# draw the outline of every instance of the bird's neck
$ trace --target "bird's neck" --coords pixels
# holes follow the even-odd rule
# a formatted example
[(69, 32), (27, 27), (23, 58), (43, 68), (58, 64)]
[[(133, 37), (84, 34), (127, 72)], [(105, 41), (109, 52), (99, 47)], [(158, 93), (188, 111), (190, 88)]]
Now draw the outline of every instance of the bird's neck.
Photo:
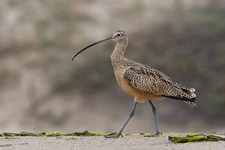
[(120, 63), (124, 58), (124, 54), (128, 44), (128, 39), (124, 39), (122, 40), (117, 42), (115, 46), (115, 48), (112, 54), (111, 55), (111, 60), (114, 67), (118, 65), (119, 63), (120, 65), (119, 61)]

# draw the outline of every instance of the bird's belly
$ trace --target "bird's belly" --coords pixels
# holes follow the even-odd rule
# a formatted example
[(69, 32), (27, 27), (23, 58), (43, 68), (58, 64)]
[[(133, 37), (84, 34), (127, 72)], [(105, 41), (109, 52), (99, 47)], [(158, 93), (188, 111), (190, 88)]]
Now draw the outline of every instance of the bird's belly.
[(145, 93), (137, 90), (133, 88), (128, 84), (126, 80), (123, 76), (124, 71), (123, 70), (119, 71), (116, 71), (115, 69), (115, 74), (117, 81), (119, 85), (125, 92), (134, 97), (135, 101), (139, 102), (143, 102), (149, 100), (161, 100), (165, 98), (163, 97), (154, 95), (154, 94)]

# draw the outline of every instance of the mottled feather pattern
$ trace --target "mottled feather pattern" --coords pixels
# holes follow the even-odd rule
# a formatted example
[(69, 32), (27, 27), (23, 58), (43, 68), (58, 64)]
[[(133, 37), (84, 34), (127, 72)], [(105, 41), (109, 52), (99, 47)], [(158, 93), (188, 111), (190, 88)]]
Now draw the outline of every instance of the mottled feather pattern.
[(129, 85), (135, 89), (145, 93), (151, 94), (152, 95), (153, 94), (157, 96), (162, 96), (174, 99), (182, 100), (192, 106), (195, 105), (194, 103), (196, 95), (193, 92), (196, 90), (193, 88), (188, 88), (180, 84), (173, 81), (166, 75), (155, 69), (145, 65), (128, 60), (131, 63), (124, 73), (124, 78), (127, 79)]

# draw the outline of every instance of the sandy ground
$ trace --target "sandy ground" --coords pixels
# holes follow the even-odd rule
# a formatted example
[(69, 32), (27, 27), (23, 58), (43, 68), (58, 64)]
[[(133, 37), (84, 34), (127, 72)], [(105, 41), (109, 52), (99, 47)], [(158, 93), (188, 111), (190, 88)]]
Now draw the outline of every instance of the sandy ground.
[(159, 150), (170, 149), (176, 150), (177, 149), (181, 150), (186, 150), (195, 149), (200, 150), (204, 149), (205, 150), (214, 149), (221, 150), (225, 148), (225, 142), (221, 141), (222, 142), (204, 142), (185, 144), (175, 144), (169, 141), (167, 136), (153, 137), (145, 137), (139, 135), (135, 136), (126, 136), (122, 138), (114, 139), (107, 139), (103, 137), (64, 137), (8, 137), (0, 137), (0, 149), (9, 150), (32, 150), (56, 149), (77, 150), (103, 150), (109, 149), (116, 150), (120, 149), (131, 150), (145, 150), (149, 149), (153, 150), (155, 149)]

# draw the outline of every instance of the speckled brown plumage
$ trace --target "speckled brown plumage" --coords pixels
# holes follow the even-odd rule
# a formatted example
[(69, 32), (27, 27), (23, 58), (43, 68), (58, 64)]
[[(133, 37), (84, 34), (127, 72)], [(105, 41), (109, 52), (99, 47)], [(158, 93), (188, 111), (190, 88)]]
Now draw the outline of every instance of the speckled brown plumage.
[(171, 80), (168, 76), (157, 70), (146, 65), (139, 63), (135, 62), (124, 57), (124, 53), (126, 49), (128, 43), (128, 39), (124, 31), (117, 31), (114, 35), (118, 35), (118, 32), (126, 38), (116, 39), (116, 45), (114, 51), (111, 56), (112, 64), (113, 65), (116, 77), (117, 80), (122, 89), (132, 96), (134, 96), (136, 101), (141, 102), (148, 100), (160, 100), (166, 98), (170, 98), (174, 99), (181, 100), (190, 105), (194, 106), (196, 104), (194, 103), (196, 96), (194, 88), (188, 88), (182, 85)]

